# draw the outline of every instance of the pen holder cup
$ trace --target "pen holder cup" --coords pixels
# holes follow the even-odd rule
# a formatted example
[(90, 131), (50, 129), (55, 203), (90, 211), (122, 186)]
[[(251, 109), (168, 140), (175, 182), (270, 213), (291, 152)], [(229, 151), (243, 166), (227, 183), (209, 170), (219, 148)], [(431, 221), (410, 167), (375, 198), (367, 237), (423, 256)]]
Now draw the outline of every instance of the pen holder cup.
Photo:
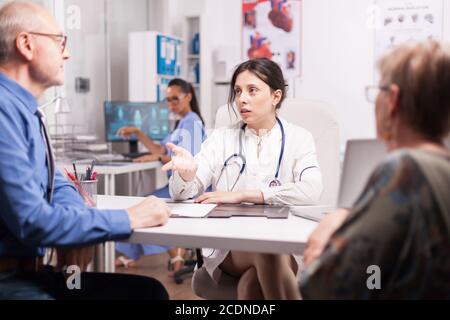
[(85, 181), (79, 181), (79, 184), (78, 191), (86, 204), (87, 205), (91, 207), (96, 207), (97, 205), (97, 196), (98, 180), (87, 180)]

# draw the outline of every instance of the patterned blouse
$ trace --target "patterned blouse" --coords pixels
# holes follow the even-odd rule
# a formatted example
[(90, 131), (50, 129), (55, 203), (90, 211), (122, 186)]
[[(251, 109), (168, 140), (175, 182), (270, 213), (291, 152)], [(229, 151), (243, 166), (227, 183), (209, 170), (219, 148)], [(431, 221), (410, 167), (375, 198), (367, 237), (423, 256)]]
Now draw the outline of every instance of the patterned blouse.
[(344, 223), (331, 238), (321, 257), (302, 273), (300, 284), (302, 297), (306, 299), (450, 299), (450, 158), (424, 151), (406, 149), (391, 154), (373, 173), (362, 194), (356, 202), (349, 216)]

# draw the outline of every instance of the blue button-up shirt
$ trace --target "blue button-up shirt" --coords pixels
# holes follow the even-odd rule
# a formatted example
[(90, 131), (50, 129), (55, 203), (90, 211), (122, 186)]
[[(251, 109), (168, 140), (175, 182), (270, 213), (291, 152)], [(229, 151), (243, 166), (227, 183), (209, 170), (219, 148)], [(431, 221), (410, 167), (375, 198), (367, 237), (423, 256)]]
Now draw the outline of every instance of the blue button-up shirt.
[(44, 247), (58, 247), (86, 245), (106, 241), (122, 239), (130, 236), (131, 232), (130, 223), (125, 210), (100, 210), (87, 207), (73, 186), (62, 175), (57, 169), (56, 173), (52, 203), (47, 203), (48, 168), (46, 162), (46, 146), (43, 138), (37, 113), (38, 104), (32, 94), (4, 74), (0, 73), (0, 257), (21, 257), (42, 256)]

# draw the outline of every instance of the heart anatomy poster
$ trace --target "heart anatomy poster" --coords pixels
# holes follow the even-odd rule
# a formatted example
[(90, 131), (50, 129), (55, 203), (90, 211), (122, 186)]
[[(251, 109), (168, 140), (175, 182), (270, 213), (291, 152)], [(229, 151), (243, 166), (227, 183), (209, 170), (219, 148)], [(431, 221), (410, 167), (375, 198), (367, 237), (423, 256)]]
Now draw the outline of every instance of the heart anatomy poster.
[(375, 5), (376, 24), (375, 49), (375, 58), (378, 59), (383, 53), (396, 46), (407, 41), (423, 41), (429, 39), (442, 40), (443, 32), (443, 0), (378, 0)]
[(242, 5), (243, 15), (242, 42), (242, 56), (244, 60), (265, 57), (271, 59), (279, 64), (282, 69), (286, 79), (290, 79), (301, 76), (302, 71), (301, 38), (301, 26), (302, 0), (243, 0)]

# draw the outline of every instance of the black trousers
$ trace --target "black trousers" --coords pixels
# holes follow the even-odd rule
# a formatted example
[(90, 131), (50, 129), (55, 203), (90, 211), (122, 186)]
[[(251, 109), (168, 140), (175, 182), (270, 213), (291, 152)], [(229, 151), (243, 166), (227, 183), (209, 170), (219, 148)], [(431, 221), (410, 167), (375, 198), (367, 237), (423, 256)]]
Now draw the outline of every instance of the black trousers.
[(73, 287), (76, 282), (66, 278), (62, 272), (56, 272), (49, 270), (47, 271), (28, 273), (17, 272), (11, 273), (7, 278), (3, 277), (4, 281), (0, 281), (0, 287), (12, 288), (10, 299), (38, 299), (46, 296), (58, 300), (168, 300), (169, 296), (163, 285), (157, 280), (152, 278), (141, 276), (120, 274), (102, 273), (80, 273), (79, 289)]

